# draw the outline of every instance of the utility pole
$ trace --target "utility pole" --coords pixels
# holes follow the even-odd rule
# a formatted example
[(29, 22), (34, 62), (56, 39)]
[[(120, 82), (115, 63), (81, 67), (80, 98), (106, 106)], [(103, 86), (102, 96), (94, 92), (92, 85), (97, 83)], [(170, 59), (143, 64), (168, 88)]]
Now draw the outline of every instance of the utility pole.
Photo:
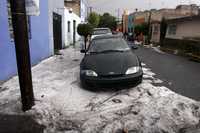
[(17, 63), (19, 82), (21, 94), (22, 108), (23, 111), (26, 111), (30, 109), (34, 104), (34, 98), (32, 82), (31, 68), (30, 59), (29, 45), (28, 36), (27, 23), (27, 19), (25, 5), (25, 0), (10, 0), (11, 9), (12, 15), (12, 21), (14, 33), (15, 48), (16, 54)]
[(123, 32), (124, 28), (123, 25), (124, 27), (124, 15), (122, 13), (122, 24), (121, 22), (122, 33), (125, 33)]
[(149, 13), (148, 24), (148, 28), (149, 32), (148, 30), (148, 36), (147, 40), (148, 42), (146, 43), (150, 44), (151, 36), (151, 19), (152, 15), (151, 8), (151, 1), (149, 0)]
[(152, 13), (150, 9), (149, 13), (148, 24), (148, 31), (149, 29), (148, 34), (148, 38), (147, 41), (148, 39), (148, 44), (150, 44), (151, 36), (151, 19)]
[(93, 7), (91, 5), (89, 8), (89, 12), (92, 13), (92, 11)]
[(120, 20), (120, 8), (118, 8), (118, 23)]

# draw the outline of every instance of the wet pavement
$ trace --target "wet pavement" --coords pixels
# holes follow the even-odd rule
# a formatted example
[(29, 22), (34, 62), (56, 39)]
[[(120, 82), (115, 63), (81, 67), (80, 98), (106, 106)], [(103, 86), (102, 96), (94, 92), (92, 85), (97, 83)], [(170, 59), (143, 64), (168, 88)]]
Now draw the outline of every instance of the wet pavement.
[(134, 51), (138, 55), (142, 62), (143, 62), (151, 69), (156, 73), (156, 77), (164, 81), (161, 85), (165, 86), (179, 94), (189, 97), (196, 100), (200, 100), (200, 63), (195, 62), (191, 61), (185, 57), (183, 57), (163, 52), (156, 51), (156, 50), (152, 48), (138, 47), (140, 48)]

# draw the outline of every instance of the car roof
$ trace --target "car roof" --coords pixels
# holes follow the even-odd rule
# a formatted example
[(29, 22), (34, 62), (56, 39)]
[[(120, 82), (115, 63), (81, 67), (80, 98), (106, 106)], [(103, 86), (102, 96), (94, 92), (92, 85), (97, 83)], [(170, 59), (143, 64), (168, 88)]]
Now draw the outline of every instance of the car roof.
[(122, 38), (122, 35), (102, 35), (100, 36), (96, 36), (93, 40), (107, 39), (114, 38)]

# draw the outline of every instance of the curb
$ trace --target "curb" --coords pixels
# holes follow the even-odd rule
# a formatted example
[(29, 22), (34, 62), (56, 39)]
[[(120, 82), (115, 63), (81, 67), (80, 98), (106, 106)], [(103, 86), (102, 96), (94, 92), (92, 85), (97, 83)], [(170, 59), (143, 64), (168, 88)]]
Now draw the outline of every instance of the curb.
[(178, 50), (171, 49), (167, 48), (160, 47), (161, 50), (165, 52), (177, 55), (188, 57), (189, 59), (190, 60), (198, 62), (200, 62), (200, 56), (190, 53), (187, 53), (181, 52)]

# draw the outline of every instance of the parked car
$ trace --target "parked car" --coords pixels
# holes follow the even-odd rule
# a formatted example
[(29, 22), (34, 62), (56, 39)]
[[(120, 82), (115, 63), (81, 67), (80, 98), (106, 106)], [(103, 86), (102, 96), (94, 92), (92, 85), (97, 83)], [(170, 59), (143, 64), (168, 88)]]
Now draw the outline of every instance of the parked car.
[(132, 42), (128, 41), (128, 44), (131, 49), (138, 49), (138, 44), (135, 43), (131, 41)]
[(132, 33), (128, 33), (127, 39), (128, 41), (132, 41), (133, 43), (134, 39), (133, 34)]
[(98, 36), (105, 35), (112, 35), (112, 33), (110, 29), (108, 28), (94, 28), (93, 32), (91, 36), (91, 40), (96, 37)]
[(87, 50), (81, 50), (82, 53), (86, 52), (86, 53), (80, 64), (80, 79), (83, 86), (93, 85), (118, 84), (124, 83), (129, 84), (133, 84), (140, 83), (142, 80), (143, 73), (141, 63), (137, 56), (136, 56), (126, 42), (121, 36), (113, 35), (105, 35), (107, 36), (102, 36), (96, 37), (92, 40)]

